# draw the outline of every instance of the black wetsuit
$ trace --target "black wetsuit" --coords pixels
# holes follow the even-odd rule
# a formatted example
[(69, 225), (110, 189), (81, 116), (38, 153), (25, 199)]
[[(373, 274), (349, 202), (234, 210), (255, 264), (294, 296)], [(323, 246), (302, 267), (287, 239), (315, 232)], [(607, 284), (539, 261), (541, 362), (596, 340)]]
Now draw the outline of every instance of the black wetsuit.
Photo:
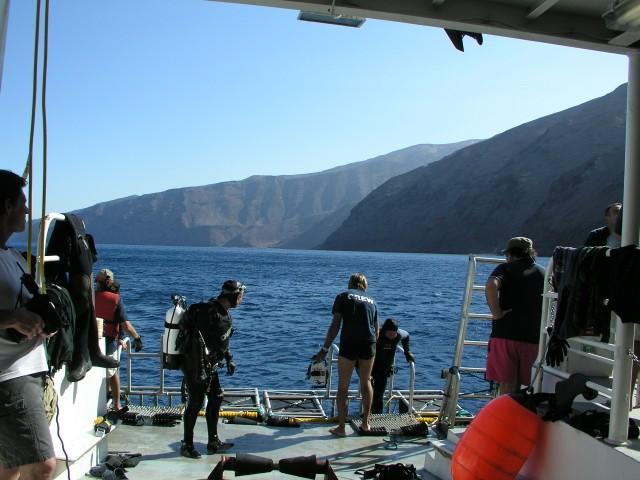
[(383, 399), (388, 377), (392, 374), (391, 370), (394, 363), (396, 348), (401, 341), (406, 355), (409, 351), (409, 334), (405, 330), (397, 329), (398, 335), (393, 339), (388, 339), (385, 334), (386, 330), (382, 329), (376, 343), (376, 354), (372, 370), (373, 386), (373, 396), (371, 413), (382, 413), (384, 400)]
[[(206, 419), (210, 445), (217, 440), (217, 428), (220, 408), (223, 397), (223, 391), (221, 387), (217, 370), (219, 362), (225, 359), (229, 362), (232, 357), (229, 347), (229, 339), (232, 329), (232, 319), (228, 311), (216, 300), (209, 300), (211, 306), (208, 317), (199, 316), (196, 320), (195, 330), (189, 346), (184, 353), (182, 368), (188, 393), (188, 400), (184, 415), (184, 443), (193, 446), (193, 432), (198, 414), (204, 403), (205, 394), (207, 398)], [(208, 356), (205, 352), (204, 344), (208, 352)], [(202, 336), (198, 335), (198, 329)]]

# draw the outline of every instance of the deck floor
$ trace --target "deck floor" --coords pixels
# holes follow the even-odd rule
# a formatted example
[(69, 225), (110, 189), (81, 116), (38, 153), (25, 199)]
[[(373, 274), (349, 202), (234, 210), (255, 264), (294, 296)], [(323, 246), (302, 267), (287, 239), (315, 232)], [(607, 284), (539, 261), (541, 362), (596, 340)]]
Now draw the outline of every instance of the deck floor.
[[(339, 479), (361, 479), (353, 472), (362, 468), (372, 468), (375, 463), (409, 463), (414, 465), (424, 480), (436, 479), (422, 470), (426, 450), (430, 448), (428, 438), (403, 437), (396, 449), (389, 449), (383, 439), (389, 437), (369, 436), (360, 436), (347, 424), (347, 437), (338, 438), (330, 434), (328, 430), (335, 425), (323, 423), (306, 423), (299, 428), (228, 424), (219, 424), (219, 437), (236, 445), (224, 455), (233, 456), (238, 453), (247, 453), (272, 459), (276, 462), (283, 458), (313, 455), (330, 460), (332, 466)], [(181, 456), (179, 451), (183, 428), (181, 423), (173, 427), (120, 425), (108, 435), (109, 451), (142, 453), (142, 460), (136, 467), (127, 470), (127, 477), (133, 480), (153, 480), (205, 479), (220, 459), (221, 454), (206, 455), (206, 423), (202, 417), (197, 420), (194, 437), (196, 448), (203, 454), (201, 459), (188, 459)], [(275, 471), (270, 473), (241, 477), (255, 479), (279, 479), (298, 478)], [(235, 478), (234, 472), (225, 472), (225, 478)]]

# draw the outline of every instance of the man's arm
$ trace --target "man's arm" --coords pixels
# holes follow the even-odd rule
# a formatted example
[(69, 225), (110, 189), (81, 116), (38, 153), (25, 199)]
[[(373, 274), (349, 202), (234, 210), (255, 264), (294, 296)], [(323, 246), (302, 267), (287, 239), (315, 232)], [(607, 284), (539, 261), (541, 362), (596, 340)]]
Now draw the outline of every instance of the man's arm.
[(410, 337), (408, 332), (399, 328), (398, 332), (401, 337), (401, 341), (404, 352), (405, 358), (408, 362), (415, 362), (415, 356), (411, 353), (410, 348)]
[(20, 308), (15, 310), (0, 310), (0, 330), (4, 330), (12, 328), (24, 335), (29, 339), (42, 333), (44, 327), (44, 323), (42, 319), (39, 315), (24, 308)]
[(503, 318), (510, 310), (504, 310), (500, 307), (499, 298), (499, 293), (501, 282), (499, 278), (495, 277), (489, 277), (486, 283), (485, 288), (485, 294), (486, 302), (490, 310), (493, 320), (497, 320)]

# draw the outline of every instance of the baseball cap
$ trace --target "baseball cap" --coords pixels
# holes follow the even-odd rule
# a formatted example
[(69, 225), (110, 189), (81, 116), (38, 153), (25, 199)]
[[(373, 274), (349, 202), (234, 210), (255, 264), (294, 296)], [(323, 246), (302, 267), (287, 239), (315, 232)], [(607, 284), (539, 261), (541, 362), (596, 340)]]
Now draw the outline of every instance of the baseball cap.
[(510, 251), (517, 250), (522, 251), (526, 251), (532, 248), (533, 244), (532, 240), (526, 237), (514, 237), (509, 240), (506, 247), (502, 252), (503, 253)]
[(114, 281), (114, 276), (113, 272), (109, 269), (104, 268), (106, 269), (101, 269), (98, 273), (95, 278), (96, 282), (104, 282), (108, 280)]

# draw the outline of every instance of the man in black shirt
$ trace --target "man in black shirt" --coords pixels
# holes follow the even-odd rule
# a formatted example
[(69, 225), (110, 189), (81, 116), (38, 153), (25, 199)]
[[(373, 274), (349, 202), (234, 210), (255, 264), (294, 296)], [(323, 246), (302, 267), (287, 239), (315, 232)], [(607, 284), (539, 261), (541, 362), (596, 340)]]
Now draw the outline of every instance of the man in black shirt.
[(327, 332), (324, 345), (314, 358), (319, 361), (324, 358), (337, 334), (341, 329), (338, 365), (339, 382), (336, 400), (338, 412), (338, 426), (329, 430), (332, 434), (342, 438), (346, 435), (345, 428), (347, 412), (347, 396), (353, 370), (357, 361), (362, 397), (362, 408), (363, 412), (361, 429), (365, 432), (370, 431), (369, 419), (371, 408), (373, 392), (370, 379), (376, 348), (376, 339), (378, 335), (378, 328), (377, 306), (374, 300), (365, 293), (368, 286), (367, 278), (359, 272), (350, 276), (348, 290), (336, 296), (332, 310), (333, 317), (332, 322)]
[(217, 429), (220, 408), (224, 394), (220, 384), (217, 369), (223, 358), (226, 362), (227, 374), (233, 375), (236, 369), (229, 346), (229, 340), (232, 333), (232, 320), (229, 310), (239, 305), (242, 300), (245, 287), (240, 281), (230, 280), (223, 283), (221, 292), (216, 299), (211, 299), (205, 304), (196, 304), (205, 314), (192, 313), (195, 318), (191, 318), (192, 306), (189, 310), (189, 339), (183, 353), (184, 358), (181, 366), (188, 392), (188, 401), (184, 416), (184, 436), (181, 446), (181, 455), (190, 458), (200, 458), (201, 454), (195, 448), (193, 442), (193, 433), (198, 414), (204, 403), (205, 394), (207, 398), (206, 418), (208, 434), (207, 452), (212, 453), (230, 448), (234, 444), (223, 442), (219, 439)]
[(537, 354), (540, 330), (544, 276), (544, 269), (535, 262), (535, 252), (532, 241), (525, 237), (516, 237), (509, 240), (506, 248), (503, 252), (506, 256), (506, 262), (497, 266), (488, 278), (485, 288), (486, 301), (493, 317), (491, 336), (489, 342), (486, 375), (487, 380), (498, 382), (500, 394), (512, 393), (518, 390), (521, 385), (530, 385), (531, 370)]

